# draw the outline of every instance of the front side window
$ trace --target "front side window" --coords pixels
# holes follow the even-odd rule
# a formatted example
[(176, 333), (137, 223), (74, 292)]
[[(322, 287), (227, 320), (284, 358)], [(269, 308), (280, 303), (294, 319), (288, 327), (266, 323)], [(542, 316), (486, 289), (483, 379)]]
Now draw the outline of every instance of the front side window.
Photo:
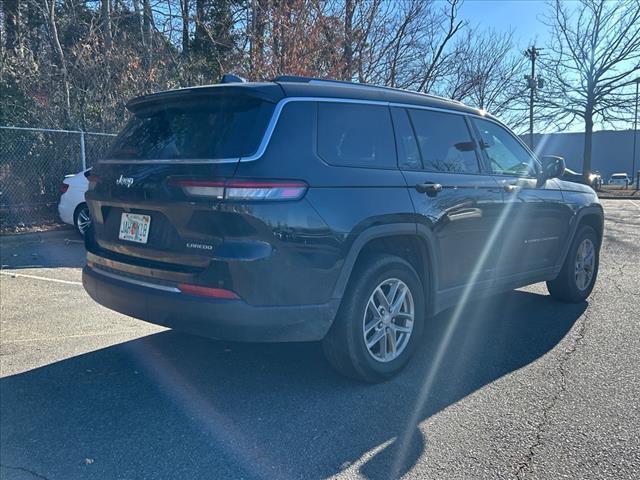
[(492, 172), (499, 175), (508, 175), (532, 177), (536, 176), (536, 161), (524, 147), (516, 140), (512, 134), (498, 124), (485, 120), (473, 119), (479, 131), (481, 140), (481, 148), (487, 158)]
[(409, 114), (414, 127), (425, 170), (453, 173), (461, 173), (474, 174), (479, 173), (479, 166), (474, 144), (464, 118), (460, 115), (428, 110), (416, 110), (410, 109)]
[(394, 139), (389, 110), (386, 106), (345, 103), (331, 103), (319, 102), (318, 107), (318, 155), (328, 163), (332, 165), (377, 168), (393, 168), (396, 163)]

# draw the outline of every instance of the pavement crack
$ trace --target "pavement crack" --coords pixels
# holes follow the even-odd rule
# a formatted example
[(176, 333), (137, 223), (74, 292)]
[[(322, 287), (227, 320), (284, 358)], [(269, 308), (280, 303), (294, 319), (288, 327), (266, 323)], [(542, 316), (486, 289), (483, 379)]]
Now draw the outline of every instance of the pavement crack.
[[(590, 318), (586, 310), (579, 319), (579, 323), (570, 343), (565, 349), (558, 363), (557, 369), (560, 380), (559, 388), (553, 394), (542, 410), (542, 419), (536, 427), (536, 431), (533, 443), (529, 446), (528, 451), (523, 460), (518, 463), (518, 469), (516, 473), (516, 478), (522, 479), (533, 463), (536, 451), (543, 443), (543, 436), (550, 423), (550, 415), (560, 400), (563, 394), (567, 389), (567, 371), (566, 366), (572, 355), (576, 352), (583, 340), (586, 334), (587, 322)], [(594, 300), (595, 294), (591, 296)]]
[(27, 468), (19, 466), (13, 466), (2, 464), (0, 464), (0, 467), (12, 470), (22, 471), (31, 475), (35, 478), (46, 480), (50, 480), (46, 476), (42, 475)]
[(606, 276), (609, 278), (618, 292), (628, 295), (636, 296), (640, 296), (640, 293), (627, 290), (627, 289), (622, 286), (619, 281), (620, 278), (624, 278), (626, 274), (627, 263), (622, 263), (621, 265), (616, 263), (614, 266), (618, 271), (617, 274), (610, 274)]

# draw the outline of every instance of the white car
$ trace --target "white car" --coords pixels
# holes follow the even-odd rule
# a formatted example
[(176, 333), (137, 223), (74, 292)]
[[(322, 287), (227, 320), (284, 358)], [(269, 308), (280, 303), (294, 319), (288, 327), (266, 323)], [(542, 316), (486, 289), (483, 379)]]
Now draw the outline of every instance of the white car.
[(627, 174), (625, 173), (616, 173), (611, 176), (609, 181), (609, 185), (616, 185), (623, 186), (627, 188), (631, 182), (631, 180)]
[(66, 176), (60, 187), (61, 196), (58, 208), (59, 216), (63, 222), (75, 226), (76, 230), (83, 236), (91, 224), (91, 220), (88, 208), (85, 202), (85, 194), (89, 184), (88, 179), (91, 168), (76, 174)]

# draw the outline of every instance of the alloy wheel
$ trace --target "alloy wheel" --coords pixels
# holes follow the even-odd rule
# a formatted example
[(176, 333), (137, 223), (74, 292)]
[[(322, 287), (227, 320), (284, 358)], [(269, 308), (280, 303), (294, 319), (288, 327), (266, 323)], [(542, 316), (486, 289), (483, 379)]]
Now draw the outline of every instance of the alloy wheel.
[(577, 250), (575, 265), (575, 277), (576, 285), (579, 290), (584, 290), (588, 288), (593, 277), (595, 266), (595, 248), (593, 243), (590, 239), (586, 238), (580, 244)]
[(407, 346), (413, 330), (415, 309), (412, 293), (407, 285), (402, 280), (391, 278), (382, 282), (375, 288), (368, 301), (363, 318), (363, 334), (366, 347), (371, 357), (380, 362), (389, 362), (400, 356)]
[(92, 221), (89, 212), (88, 208), (86, 207), (79, 211), (76, 222), (78, 230), (83, 236), (91, 224)]

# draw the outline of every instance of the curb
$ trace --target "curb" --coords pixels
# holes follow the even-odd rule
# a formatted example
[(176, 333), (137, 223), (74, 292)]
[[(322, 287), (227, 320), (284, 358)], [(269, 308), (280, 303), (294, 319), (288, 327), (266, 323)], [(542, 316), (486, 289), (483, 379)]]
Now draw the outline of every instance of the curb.
[(3, 244), (28, 243), (39, 242), (41, 243), (48, 240), (52, 240), (68, 238), (76, 236), (79, 237), (79, 236), (72, 227), (68, 228), (64, 227), (59, 229), (43, 232), (33, 232), (4, 235), (0, 235), (0, 242)]

